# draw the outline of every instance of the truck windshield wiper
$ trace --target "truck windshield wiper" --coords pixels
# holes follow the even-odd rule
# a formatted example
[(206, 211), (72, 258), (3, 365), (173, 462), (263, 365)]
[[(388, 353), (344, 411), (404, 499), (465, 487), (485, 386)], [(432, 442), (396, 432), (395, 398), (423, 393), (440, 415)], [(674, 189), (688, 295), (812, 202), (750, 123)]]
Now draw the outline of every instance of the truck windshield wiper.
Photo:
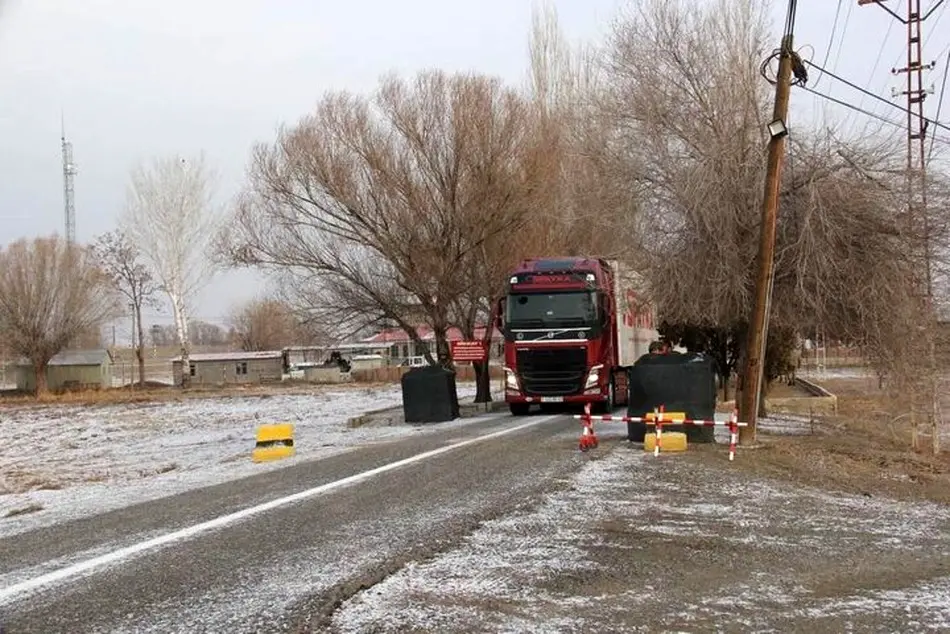
[(545, 322), (541, 319), (532, 319), (521, 319), (513, 321), (509, 324), (511, 328), (545, 328)]
[(570, 318), (561, 318), (556, 320), (559, 327), (584, 327), (589, 323), (593, 321), (578, 317), (574, 317)]

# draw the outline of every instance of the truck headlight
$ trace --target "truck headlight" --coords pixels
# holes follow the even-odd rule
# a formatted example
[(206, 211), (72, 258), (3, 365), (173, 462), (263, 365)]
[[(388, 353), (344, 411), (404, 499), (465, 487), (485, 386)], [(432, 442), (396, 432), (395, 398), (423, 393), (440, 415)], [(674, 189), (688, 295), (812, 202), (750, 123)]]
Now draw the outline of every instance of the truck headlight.
[(590, 369), (586, 380), (585, 389), (596, 387), (599, 385), (599, 376), (602, 369), (604, 365), (596, 365)]
[(520, 388), (517, 376), (515, 372), (509, 368), (504, 368), (505, 374), (505, 385), (506, 389), (517, 391), (520, 391)]

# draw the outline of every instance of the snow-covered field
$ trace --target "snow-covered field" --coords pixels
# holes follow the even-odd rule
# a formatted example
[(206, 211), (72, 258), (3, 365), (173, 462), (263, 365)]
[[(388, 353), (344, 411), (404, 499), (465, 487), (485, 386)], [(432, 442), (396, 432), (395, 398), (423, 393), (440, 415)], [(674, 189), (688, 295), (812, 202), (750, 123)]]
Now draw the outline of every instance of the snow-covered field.
[[(464, 420), (436, 425), (416, 426), (407, 425), (347, 427), (347, 420), (368, 411), (402, 405), (401, 388), (397, 385), (383, 388), (340, 387), (310, 394), (281, 394), (188, 399), (180, 401), (94, 406), (29, 406), (0, 409), (0, 537), (34, 528), (188, 490), (287, 466), (294, 462), (328, 456), (362, 445), (464, 424)], [(295, 424), (296, 457), (275, 462), (255, 464), (250, 461), (258, 425), (285, 422)], [(470, 399), (475, 392), (474, 383), (458, 384), (459, 399)]]

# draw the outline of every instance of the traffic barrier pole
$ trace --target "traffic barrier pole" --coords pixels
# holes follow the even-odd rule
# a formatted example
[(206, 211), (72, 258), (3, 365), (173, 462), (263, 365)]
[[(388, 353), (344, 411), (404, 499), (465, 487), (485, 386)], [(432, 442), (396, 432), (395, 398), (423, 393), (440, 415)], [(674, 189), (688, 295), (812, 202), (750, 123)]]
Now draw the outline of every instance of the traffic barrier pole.
[(735, 453), (738, 436), (738, 415), (737, 410), (734, 410), (730, 418), (729, 424), (730, 436), (729, 460), (733, 461), (735, 457)]
[(586, 403), (584, 407), (584, 414), (580, 417), (582, 421), (582, 434), (579, 443), (579, 447), (580, 451), (584, 452), (591, 448), (595, 448), (599, 445), (597, 438), (593, 429), (591, 413), (591, 403)]
[(730, 433), (729, 454), (729, 460), (733, 461), (735, 457), (739, 428), (748, 426), (747, 422), (739, 422), (737, 410), (733, 411), (728, 421), (722, 421), (698, 419), (677, 419), (675, 413), (665, 413), (665, 405), (655, 408), (653, 414), (641, 417), (604, 415), (592, 416), (589, 402), (585, 406), (583, 415), (574, 415), (573, 418), (581, 420), (583, 426), (580, 447), (583, 452), (599, 444), (593, 429), (593, 421), (612, 422), (638, 422), (655, 426), (656, 445), (654, 449), (654, 455), (658, 456), (661, 448), (662, 426), (671, 424), (680, 425), (709, 426), (720, 426), (727, 427)]

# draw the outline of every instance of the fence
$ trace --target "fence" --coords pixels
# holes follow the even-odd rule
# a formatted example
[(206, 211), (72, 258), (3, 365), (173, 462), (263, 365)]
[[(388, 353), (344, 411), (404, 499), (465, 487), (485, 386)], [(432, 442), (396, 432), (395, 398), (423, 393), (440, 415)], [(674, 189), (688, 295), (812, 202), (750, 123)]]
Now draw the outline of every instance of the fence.
[(841, 345), (828, 345), (821, 354), (814, 348), (802, 351), (801, 360), (801, 369), (816, 368), (819, 364), (823, 364), (826, 368), (837, 367), (851, 367), (865, 365), (865, 361), (858, 348)]
[[(395, 383), (400, 381), (402, 376), (411, 368), (399, 366), (353, 371), (351, 374), (353, 381), (361, 383)], [(456, 381), (470, 382), (475, 380), (474, 368), (470, 365), (458, 365), (456, 369)], [(489, 366), (490, 377), (497, 379), (503, 377), (503, 369), (499, 366)]]

